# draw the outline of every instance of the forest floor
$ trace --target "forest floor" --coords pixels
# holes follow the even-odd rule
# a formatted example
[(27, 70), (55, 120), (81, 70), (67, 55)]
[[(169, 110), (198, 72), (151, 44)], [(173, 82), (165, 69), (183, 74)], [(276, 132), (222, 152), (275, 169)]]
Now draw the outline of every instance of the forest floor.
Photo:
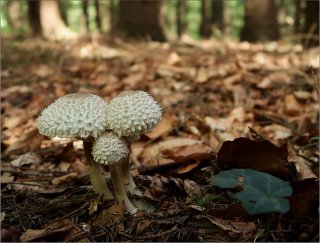
[[(1, 142), (1, 225), (2, 241), (77, 241), (81, 242), (102, 241), (275, 241), (319, 241), (318, 206), (319, 131), (318, 127), (319, 97), (319, 58), (317, 49), (304, 50), (300, 46), (282, 43), (252, 44), (227, 41), (221, 42), (212, 40), (197, 42), (187, 39), (175, 43), (129, 42), (97, 36), (93, 39), (84, 39), (66, 43), (47, 42), (39, 39), (16, 40), (12, 39), (2, 39)], [(149, 213), (140, 211), (134, 216), (123, 213), (123, 206), (112, 201), (102, 202), (91, 188), (81, 142), (62, 139), (51, 139), (41, 136), (37, 130), (36, 120), (43, 109), (57, 98), (70, 93), (87, 92), (99, 95), (108, 102), (122, 90), (147, 90), (158, 102), (163, 110), (163, 118), (157, 127), (131, 146), (132, 174), (137, 185), (144, 192), (144, 196), (156, 209)], [(238, 189), (227, 190), (209, 185), (208, 179), (220, 171), (235, 168), (249, 168), (268, 173), (289, 182), (293, 188), (293, 195), (289, 198), (290, 212), (249, 215), (233, 197), (231, 193)], [(108, 184), (112, 187), (108, 168), (104, 168)], [(229, 147), (224, 142), (233, 140)]]

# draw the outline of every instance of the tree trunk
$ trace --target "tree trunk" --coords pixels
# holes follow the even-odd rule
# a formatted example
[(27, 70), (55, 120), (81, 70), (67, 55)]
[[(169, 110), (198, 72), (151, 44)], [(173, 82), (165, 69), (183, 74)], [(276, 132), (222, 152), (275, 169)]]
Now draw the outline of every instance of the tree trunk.
[(40, 19), (42, 30), (43, 36), (48, 39), (53, 40), (58, 40), (75, 38), (76, 34), (69, 29), (65, 24), (63, 20), (59, 11), (59, 9), (58, 0), (40, 0)]
[(176, 17), (177, 25), (177, 32), (178, 38), (180, 38), (184, 32), (186, 28), (185, 13), (186, 15), (186, 0), (178, 0), (177, 2), (176, 11), (177, 19)]
[(102, 32), (101, 18), (100, 13), (100, 7), (99, 0), (95, 0), (94, 4), (95, 8), (95, 19), (96, 27), (100, 33), (101, 32)]
[(304, 32), (309, 34), (308, 35), (307, 40), (305, 44), (307, 46), (319, 46), (319, 1), (307, 1), (306, 4), (306, 10)]
[(40, 2), (38, 1), (28, 0), (28, 15), (29, 25), (31, 30), (31, 34), (34, 36), (41, 36), (42, 34), (42, 32), (40, 20)]
[(277, 12), (277, 8), (275, 4), (274, 0), (266, 0), (268, 1), (260, 0), (245, 0), (245, 23), (243, 28), (241, 32), (241, 40), (244, 41), (254, 42), (263, 41), (268, 41), (279, 40), (280, 36), (279, 26), (277, 18), (278, 13)]
[(12, 28), (15, 30), (21, 29), (22, 28), (21, 15), (21, 2), (16, 0), (8, 0), (7, 4), (8, 14), (8, 22), (11, 28)]
[(166, 38), (161, 25), (161, 0), (151, 0), (145, 1), (141, 0), (137, 1), (130, 1), (120, 0), (119, 13), (119, 18), (115, 27), (113, 30), (116, 34), (118, 32), (128, 37), (137, 38), (144, 38), (149, 37), (155, 41), (165, 41)]
[(201, 3), (201, 22), (199, 30), (199, 34), (203, 37), (208, 38), (212, 34), (211, 25), (209, 19), (209, 12), (208, 14), (209, 6), (209, 1), (207, 0), (202, 0)]
[(295, 14), (294, 29), (296, 34), (301, 32), (301, 20), (300, 22), (301, 18), (302, 8), (302, 4), (301, 0), (296, 0), (295, 3)]
[(82, 9), (81, 26), (81, 30), (82, 34), (88, 34), (89, 32), (89, 23), (88, 6), (88, 0), (82, 0)]
[(211, 4), (211, 23), (217, 28), (223, 32), (224, 28), (224, 4), (223, 0), (213, 0)]
[(58, 0), (59, 11), (63, 20), (67, 27), (68, 25), (68, 21), (67, 10), (66, 5), (67, 7), (67, 2), (64, 0)]
[(109, 20), (110, 26), (110, 30), (112, 30), (115, 26), (116, 21), (115, 20), (115, 10), (114, 1), (112, 0), (110, 0), (109, 5), (110, 18)]

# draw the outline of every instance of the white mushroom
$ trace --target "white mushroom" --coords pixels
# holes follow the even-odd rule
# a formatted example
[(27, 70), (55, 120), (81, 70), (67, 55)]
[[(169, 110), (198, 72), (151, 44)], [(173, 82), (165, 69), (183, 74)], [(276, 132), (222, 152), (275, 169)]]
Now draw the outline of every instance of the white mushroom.
[(106, 128), (107, 120), (106, 121), (107, 103), (100, 97), (92, 94), (74, 93), (59, 98), (45, 109), (43, 111), (38, 120), (38, 129), (40, 134), (50, 137), (54, 137), (80, 139), (83, 141), (85, 153), (89, 169), (90, 178), (94, 191), (101, 195), (103, 195), (104, 199), (110, 199), (114, 198), (106, 183), (99, 166), (93, 159), (91, 154), (93, 139), (99, 136)]
[(125, 209), (132, 214), (136, 214), (137, 210), (128, 197), (125, 190), (123, 186), (121, 175), (118, 170), (116, 165), (123, 160), (127, 160), (129, 154), (129, 150), (125, 141), (119, 138), (118, 136), (111, 132), (107, 132), (103, 134), (94, 142), (93, 147), (92, 154), (96, 162), (109, 165), (116, 199), (120, 202), (124, 202)]
[[(151, 96), (147, 92), (141, 91), (133, 91), (124, 91), (110, 101), (107, 112), (107, 120), (108, 128), (113, 130), (119, 136), (125, 138), (129, 148), (131, 142), (139, 139), (141, 134), (154, 128), (161, 118), (161, 108)], [(128, 158), (118, 163), (118, 170), (123, 180), (126, 191), (137, 195), (141, 196), (142, 192), (138, 190), (131, 176), (130, 172), (129, 155)]]

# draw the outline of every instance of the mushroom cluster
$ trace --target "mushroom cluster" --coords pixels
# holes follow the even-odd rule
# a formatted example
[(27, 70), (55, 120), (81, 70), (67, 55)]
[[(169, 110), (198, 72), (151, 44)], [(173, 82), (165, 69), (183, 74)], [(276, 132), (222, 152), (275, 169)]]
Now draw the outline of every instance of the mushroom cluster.
[(58, 99), (44, 110), (38, 119), (38, 129), (40, 134), (50, 137), (56, 137), (77, 139), (81, 139), (83, 142), (86, 159), (88, 166), (89, 174), (93, 189), (97, 193), (102, 195), (104, 199), (113, 199), (114, 197), (107, 185), (104, 178), (99, 165), (109, 165), (114, 192), (116, 200), (124, 203), (126, 210), (132, 214), (136, 213), (138, 208), (143, 209), (147, 208), (145, 203), (137, 201), (131, 202), (127, 194), (142, 196), (142, 192), (139, 190), (134, 182), (130, 172), (130, 143), (139, 139), (141, 134), (154, 128), (161, 118), (161, 108), (156, 102), (147, 92), (141, 91), (124, 91), (114, 98), (108, 104), (101, 97), (91, 94), (76, 93), (67, 95)]

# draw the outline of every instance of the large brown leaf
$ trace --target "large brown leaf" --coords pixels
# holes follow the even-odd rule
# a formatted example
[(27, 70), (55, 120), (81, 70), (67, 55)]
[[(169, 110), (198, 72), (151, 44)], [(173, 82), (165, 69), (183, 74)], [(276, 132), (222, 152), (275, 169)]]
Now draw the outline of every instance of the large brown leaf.
[(291, 180), (291, 175), (288, 168), (288, 163), (287, 159), (288, 153), (286, 146), (278, 147), (266, 140), (264, 141), (253, 141), (246, 138), (241, 137), (232, 141), (228, 141), (224, 142), (220, 150), (217, 155), (219, 167), (224, 169), (231, 168), (248, 168), (271, 174), (282, 179), (289, 181)]

